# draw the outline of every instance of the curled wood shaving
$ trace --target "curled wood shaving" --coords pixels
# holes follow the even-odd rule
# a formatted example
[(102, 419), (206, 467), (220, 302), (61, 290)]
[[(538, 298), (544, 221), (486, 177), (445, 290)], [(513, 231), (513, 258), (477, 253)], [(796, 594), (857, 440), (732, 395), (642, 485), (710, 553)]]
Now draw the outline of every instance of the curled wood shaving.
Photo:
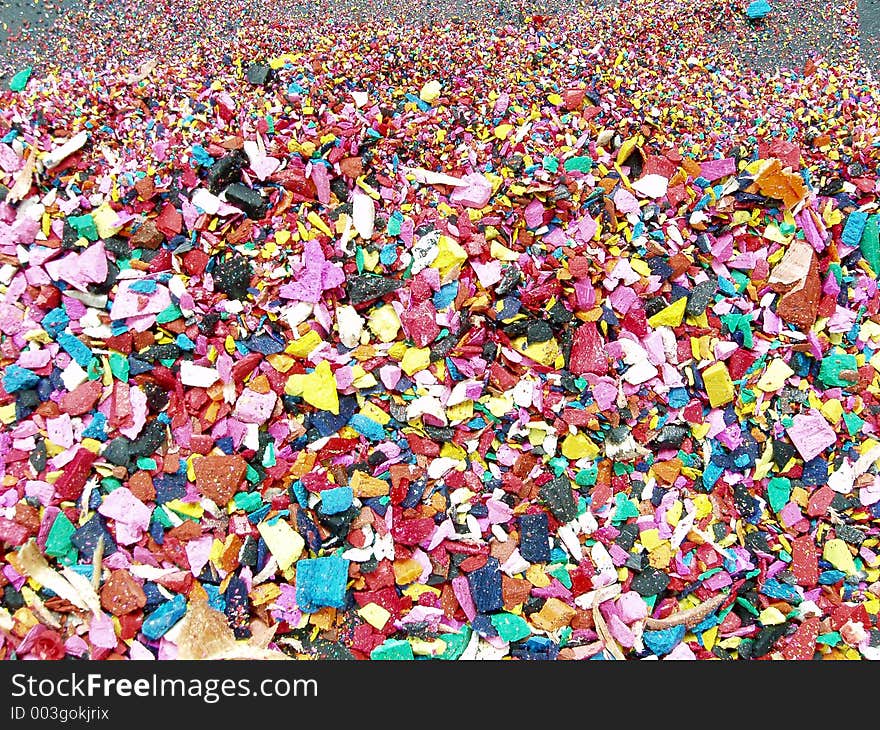
[(718, 544), (715, 541), (707, 531), (700, 530), (695, 527), (691, 530), (702, 539), (707, 544), (717, 552), (720, 557), (725, 560), (730, 559), (730, 554)]
[(137, 72), (128, 74), (125, 79), (125, 83), (131, 85), (136, 84), (145, 79), (154, 71), (157, 66), (157, 62), (154, 58), (140, 65)]
[(714, 612), (727, 600), (728, 595), (717, 595), (692, 608), (678, 612), (662, 619), (646, 618), (644, 627), (649, 630), (659, 630), (681, 625), (691, 628), (697, 625)]
[(177, 639), (178, 659), (205, 659), (229, 649), (235, 644), (234, 634), (223, 614), (210, 608), (204, 600), (192, 604), (183, 620)]
[(602, 587), (581, 595), (575, 599), (575, 605), (583, 609), (588, 610), (605, 602), (615, 597), (621, 593), (622, 589), (618, 582)]
[(61, 624), (54, 614), (50, 606), (46, 605), (38, 595), (32, 591), (22, 592), (30, 609), (39, 622), (52, 628), (57, 629), (61, 628)]
[(88, 132), (84, 130), (75, 135), (71, 138), (42, 157), (42, 165), (47, 170), (51, 170), (79, 150), (85, 145), (89, 138)]
[(604, 645), (616, 660), (625, 660), (625, 657), (614, 639), (611, 635), (597, 604), (594, 606), (592, 614), (596, 631)]
[(99, 538), (93, 553), (93, 560), (92, 587), (97, 592), (100, 587), (103, 566), (104, 544), (104, 537), (102, 534)]
[(27, 158), (24, 165), (17, 174), (13, 185), (7, 195), (6, 201), (9, 203), (15, 203), (19, 202), (26, 197), (30, 190), (32, 185), (36, 161), (36, 154), (32, 152)]
[(413, 175), (418, 182), (429, 185), (446, 185), (456, 187), (467, 186), (467, 182), (460, 179), (442, 173), (438, 173), (424, 168), (407, 168), (406, 172)]
[(62, 571), (62, 575), (79, 593), (82, 599), (86, 604), (88, 609), (94, 614), (102, 612), (99, 597), (89, 580), (84, 576), (65, 566)]
[(867, 472), (870, 467), (877, 461), (880, 460), (880, 446), (876, 446), (860, 457), (853, 466), (853, 473), (856, 478)]
[(269, 644), (273, 641), (278, 628), (278, 624), (270, 626), (259, 620), (253, 620), (251, 623), (252, 636), (248, 642), (251, 646), (267, 649)]
[(14, 629), (15, 622), (7, 608), (0, 608), (0, 631), (7, 631), (11, 632)]
[(177, 639), (178, 659), (208, 660), (227, 659), (268, 659), (281, 660), (290, 659), (284, 653), (266, 648), (274, 635), (274, 630), (258, 631), (250, 641), (237, 641), (224, 614), (211, 608), (206, 601), (197, 601), (191, 605), (183, 620)]
[(59, 573), (50, 567), (40, 551), (35, 541), (31, 538), (19, 551), (18, 559), (23, 573), (80, 609), (100, 612), (100, 601), (90, 582), (85, 578), (69, 568), (64, 568), (63, 573)]

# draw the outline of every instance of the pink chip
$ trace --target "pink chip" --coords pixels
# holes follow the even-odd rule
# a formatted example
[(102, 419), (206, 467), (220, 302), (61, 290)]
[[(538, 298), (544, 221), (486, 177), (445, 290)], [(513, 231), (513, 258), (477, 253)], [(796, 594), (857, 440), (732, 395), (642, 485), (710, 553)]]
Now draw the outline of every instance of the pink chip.
[(616, 606), (621, 619), (628, 624), (647, 617), (647, 606), (641, 596), (634, 591), (629, 591), (620, 595), (616, 602)]
[(537, 228), (541, 226), (543, 222), (544, 210), (544, 205), (538, 200), (536, 199), (531, 201), (524, 211), (526, 223), (529, 228)]
[(736, 161), (734, 158), (724, 158), (726, 159), (708, 161), (700, 164), (700, 176), (712, 183), (713, 182), (723, 177), (736, 174), (737, 170)]
[(476, 608), (471, 595), (467, 579), (463, 576), (458, 576), (452, 580), (453, 591), (457, 600), (461, 606), (469, 621), (473, 620), (477, 613)]
[(833, 429), (822, 415), (814, 410), (796, 415), (793, 419), (793, 423), (786, 431), (803, 459), (809, 461), (817, 456), (836, 442), (836, 435)]
[(637, 198), (623, 188), (618, 188), (613, 197), (613, 201), (618, 211), (625, 214), (630, 213), (638, 213), (640, 208)]
[(271, 391), (265, 394), (259, 393), (246, 388), (236, 402), (234, 413), (235, 417), (245, 423), (263, 424), (271, 416), (277, 399), (276, 394)]
[(454, 203), (459, 203), (466, 207), (475, 208), (479, 209), (485, 207), (492, 195), (493, 189), (492, 183), (483, 175), (479, 173), (473, 173), (462, 178), (462, 182), (466, 182), (466, 186), (456, 188), (449, 199)]
[(608, 629), (614, 639), (623, 646), (630, 649), (635, 643), (635, 637), (633, 633), (620, 618), (616, 614), (610, 616), (608, 623)]
[(115, 648), (117, 644), (117, 640), (113, 623), (111, 619), (102, 612), (93, 615), (89, 630), (89, 638), (94, 646), (107, 649)]
[(157, 314), (161, 312), (171, 304), (170, 294), (167, 288), (161, 285), (157, 285), (154, 291), (150, 294), (139, 293), (130, 289), (134, 282), (130, 280), (125, 280), (120, 283), (114, 299), (110, 314), (112, 320), (117, 320), (149, 314)]
[[(98, 509), (98, 513), (117, 521), (117, 540), (123, 544), (131, 544), (137, 541), (139, 537), (149, 526), (152, 510), (134, 496), (128, 488), (120, 487), (106, 496)], [(120, 529), (122, 525), (130, 528), (124, 538)]]
[(66, 281), (79, 290), (85, 291), (89, 283), (100, 283), (105, 280), (108, 272), (107, 255), (102, 242), (98, 242), (88, 248), (80, 254), (71, 253), (62, 258), (46, 262), (45, 269), (54, 281)]

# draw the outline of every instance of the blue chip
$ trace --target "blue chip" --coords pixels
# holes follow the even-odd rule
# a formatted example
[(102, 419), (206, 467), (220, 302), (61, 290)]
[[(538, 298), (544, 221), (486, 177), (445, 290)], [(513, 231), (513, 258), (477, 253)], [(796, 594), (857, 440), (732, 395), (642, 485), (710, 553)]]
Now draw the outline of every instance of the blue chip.
[(328, 556), (312, 559), (304, 559), (297, 562), (296, 577), (296, 600), (300, 609), (307, 613), (313, 613), (322, 607), (344, 608), (345, 602), (346, 584), (348, 577), (349, 560), (334, 556)]
[(99, 411), (93, 414), (92, 419), (88, 426), (83, 431), (83, 438), (92, 438), (104, 442), (107, 438), (105, 427), (107, 423), (107, 419), (105, 415)]
[(646, 647), (654, 654), (658, 656), (669, 654), (683, 639), (688, 629), (684, 625), (680, 625), (664, 629), (653, 631), (644, 631), (643, 636), (643, 640)]
[(154, 477), (153, 483), (156, 494), (156, 504), (163, 504), (183, 497), (186, 492), (186, 474), (163, 474), (162, 476)]
[(868, 212), (858, 211), (852, 211), (849, 215), (841, 235), (842, 242), (848, 246), (855, 247), (859, 245), (869, 216)]
[(186, 598), (182, 595), (177, 595), (171, 600), (161, 605), (144, 620), (142, 631), (149, 639), (156, 640), (163, 636), (185, 615), (187, 607)]
[(83, 368), (87, 367), (91, 361), (92, 357), (92, 351), (77, 337), (67, 332), (59, 332), (56, 336), (57, 343)]
[(551, 555), (550, 551), (548, 518), (547, 513), (522, 514), (519, 519), (520, 529), (520, 553), (524, 559), (532, 563), (549, 562)]
[(795, 587), (772, 578), (765, 581), (759, 590), (762, 594), (771, 598), (782, 600), (795, 604), (799, 604), (803, 599)]
[(140, 279), (129, 285), (129, 290), (139, 293), (146, 294), (151, 294), (156, 291), (157, 285), (154, 279)]
[(433, 295), (432, 300), (434, 305), (437, 310), (441, 310), (445, 309), (453, 303), (458, 294), (459, 286), (458, 281), (454, 281), (442, 286), (440, 290)]
[(353, 499), (353, 490), (349, 487), (339, 487), (321, 491), (320, 513), (324, 514), (331, 515), (345, 512), (352, 505)]
[(682, 408), (690, 402), (690, 397), (686, 388), (674, 388), (669, 391), (668, 400), (670, 407), (677, 408)]
[(502, 581), (499, 561), (495, 557), (490, 557), (484, 566), (468, 574), (468, 582), (475, 606), (480, 613), (487, 613), (503, 609)]
[(846, 575), (845, 571), (833, 570), (822, 571), (819, 577), (819, 585), (834, 585), (845, 579)]
[(351, 417), (348, 425), (360, 434), (373, 441), (382, 441), (386, 436), (382, 425), (365, 416), (360, 414), (356, 414)]
[(387, 244), (380, 250), (380, 262), (388, 267), (397, 260), (397, 246), (394, 244)]
[(8, 394), (12, 394), (21, 390), (26, 390), (35, 387), (40, 379), (38, 375), (29, 370), (14, 364), (8, 366), (2, 380), (4, 388)]

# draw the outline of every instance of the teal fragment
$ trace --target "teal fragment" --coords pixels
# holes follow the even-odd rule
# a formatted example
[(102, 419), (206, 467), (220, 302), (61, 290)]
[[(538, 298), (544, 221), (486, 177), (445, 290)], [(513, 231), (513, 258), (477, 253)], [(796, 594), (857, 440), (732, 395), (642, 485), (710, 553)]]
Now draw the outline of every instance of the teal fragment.
[(875, 275), (880, 276), (880, 214), (874, 214), (867, 219), (862, 235), (860, 245), (860, 249), (863, 257), (869, 264)]
[(78, 235), (90, 241), (97, 241), (99, 236), (93, 216), (88, 214), (80, 216), (72, 216), (67, 219), (71, 226), (76, 230)]
[(830, 353), (823, 358), (821, 364), (818, 379), (825, 387), (846, 387), (852, 385), (852, 380), (847, 377), (842, 377), (843, 372), (852, 372), (857, 371), (858, 367), (856, 358), (854, 355), (846, 353)]
[(76, 530), (74, 526), (64, 513), (60, 512), (56, 517), (49, 531), (45, 545), (45, 555), (58, 558), (66, 556), (73, 548), (71, 539)]
[(156, 319), (157, 323), (162, 324), (174, 321), (182, 316), (182, 312), (176, 304), (171, 304), (157, 315)]
[(101, 379), (104, 371), (101, 361), (96, 358), (92, 358), (88, 364), (86, 369), (88, 377), (88, 379), (93, 381)]
[(598, 466), (592, 465), (579, 471), (575, 478), (575, 483), (579, 486), (590, 486), (596, 483), (598, 475)]
[(500, 613), (492, 616), (491, 619), (492, 624), (498, 633), (501, 639), (510, 643), (521, 640), (530, 636), (531, 632), (528, 624), (522, 617), (509, 613)]
[(445, 651), (436, 658), (443, 660), (458, 660), (464, 652), (470, 642), (473, 631), (468, 626), (464, 626), (458, 633), (444, 633), (439, 637), (445, 642), (446, 646)]
[(572, 589), (572, 581), (569, 573), (563, 565), (557, 565), (547, 570), (547, 572), (558, 580), (568, 589)]
[(620, 492), (615, 495), (615, 512), (611, 522), (621, 522), (633, 517), (638, 517), (640, 513), (638, 509), (624, 493)]
[(564, 170), (567, 172), (579, 171), (580, 172), (589, 172), (592, 168), (593, 162), (591, 158), (587, 156), (580, 156), (576, 157), (570, 158), (564, 162)]
[(261, 479), (260, 474), (250, 465), (248, 465), (245, 476), (247, 481), (252, 484), (258, 483)]
[(387, 228), (387, 233), (392, 236), (398, 236), (402, 230), (403, 216), (399, 211), (394, 211), (389, 218)]
[(276, 459), (275, 446), (273, 442), (269, 442), (265, 448), (263, 457), (261, 463), (263, 467), (269, 468), (275, 466), (277, 462)]
[(30, 78), (32, 71), (32, 67), (27, 67), (14, 75), (10, 81), (10, 90), (14, 92), (20, 92), (24, 90)]
[(402, 640), (388, 639), (373, 650), (370, 654), (371, 660), (414, 660), (414, 656), (411, 645), (406, 641)]
[(108, 359), (111, 372), (116, 379), (124, 382), (128, 381), (130, 366), (128, 359), (122, 355), (117, 353), (111, 353)]
[(841, 642), (841, 636), (839, 632), (835, 631), (819, 635), (816, 639), (817, 643), (823, 644), (829, 646), (835, 646)]
[(234, 497), (234, 501), (235, 507), (248, 513), (254, 512), (262, 506), (262, 499), (259, 492), (239, 492)]
[(753, 335), (751, 327), (751, 315), (744, 315), (739, 323), (739, 330), (743, 336), (743, 347), (751, 350), (754, 345)]
[(791, 493), (791, 481), (787, 478), (781, 477), (771, 479), (768, 485), (768, 498), (772, 509), (778, 513), (788, 504)]
[(155, 509), (153, 513), (152, 520), (167, 529), (173, 527), (174, 525), (167, 511), (168, 507), (162, 506), (162, 507)]
[(122, 486), (122, 482), (114, 477), (105, 477), (100, 482), (102, 490), (109, 494), (110, 492), (114, 491)]
[(851, 437), (853, 437), (860, 433), (865, 423), (865, 421), (855, 414), (850, 412), (845, 412), (843, 415), (843, 419), (847, 427), (848, 432)]

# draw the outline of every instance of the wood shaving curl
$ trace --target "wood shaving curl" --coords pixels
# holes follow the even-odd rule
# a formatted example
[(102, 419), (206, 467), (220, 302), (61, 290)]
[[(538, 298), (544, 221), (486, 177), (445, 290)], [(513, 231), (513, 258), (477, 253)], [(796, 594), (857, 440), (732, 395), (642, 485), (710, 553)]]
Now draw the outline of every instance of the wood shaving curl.
[(50, 590), (61, 598), (66, 600), (81, 610), (96, 613), (101, 613), (100, 600), (91, 583), (88, 579), (69, 568), (65, 567), (61, 573), (51, 568), (41, 553), (35, 541), (31, 539), (19, 550), (18, 561), (23, 573)]
[(717, 595), (692, 608), (678, 612), (662, 619), (646, 618), (644, 627), (649, 630), (660, 630), (684, 624), (687, 628), (692, 628), (700, 623), (708, 616), (713, 613), (730, 597), (726, 595)]

